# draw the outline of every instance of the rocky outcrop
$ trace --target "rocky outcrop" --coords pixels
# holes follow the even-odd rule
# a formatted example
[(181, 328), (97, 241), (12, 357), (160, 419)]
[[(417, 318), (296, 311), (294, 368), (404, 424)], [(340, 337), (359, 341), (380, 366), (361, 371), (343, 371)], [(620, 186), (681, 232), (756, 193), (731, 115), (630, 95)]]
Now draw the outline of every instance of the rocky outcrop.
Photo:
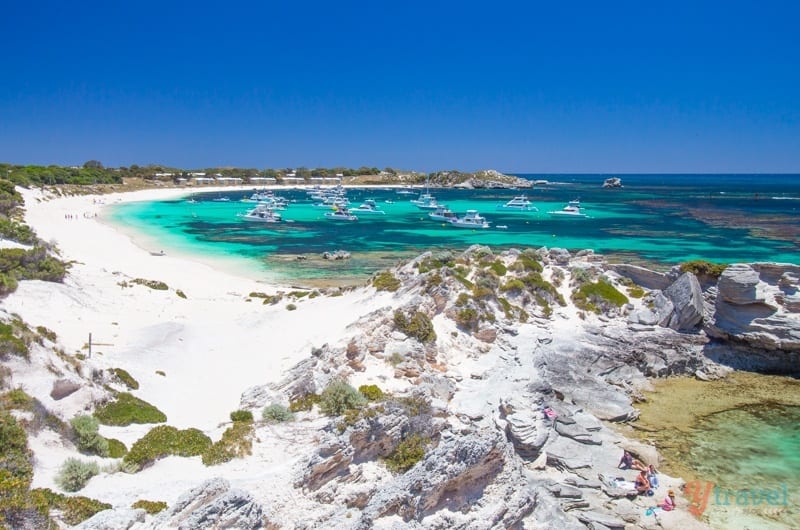
[(628, 264), (609, 264), (608, 269), (628, 278), (636, 284), (651, 290), (664, 290), (675, 280), (670, 275), (655, 271), (646, 268)]
[(233, 489), (227, 480), (220, 478), (213, 478), (183, 494), (169, 510), (158, 515), (146, 528), (152, 529), (175, 528), (179, 530), (186, 530), (236, 528), (242, 530), (253, 530), (264, 528), (267, 523), (262, 506), (254, 501), (250, 493), (239, 489)]
[(65, 398), (82, 388), (83, 384), (77, 381), (69, 379), (62, 378), (53, 382), (53, 385), (50, 394), (51, 398), (57, 401)]
[(704, 313), (703, 297), (701, 288), (696, 276), (689, 271), (682, 275), (664, 291), (664, 295), (671, 301), (674, 309), (666, 326), (679, 331), (686, 331), (694, 329), (702, 322)]
[(76, 527), (77, 530), (128, 530), (137, 524), (145, 522), (146, 512), (142, 509), (121, 508), (114, 510), (106, 510), (99, 512)]
[(800, 285), (800, 267), (794, 265), (765, 263), (761, 264), (737, 264), (727, 267), (720, 277), (712, 315), (709, 316), (706, 331), (710, 336), (747, 345), (754, 348), (775, 352), (773, 365), (782, 365), (797, 371), (796, 361), (791, 361), (800, 350), (800, 314), (798, 310)]

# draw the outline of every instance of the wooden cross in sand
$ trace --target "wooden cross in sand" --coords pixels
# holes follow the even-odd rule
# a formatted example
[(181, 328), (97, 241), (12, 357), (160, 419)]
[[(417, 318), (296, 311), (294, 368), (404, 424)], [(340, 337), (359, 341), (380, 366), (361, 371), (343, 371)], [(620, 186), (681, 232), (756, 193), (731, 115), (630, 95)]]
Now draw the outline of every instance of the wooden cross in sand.
[(92, 348), (93, 344), (97, 346), (97, 345), (104, 346), (113, 346), (113, 344), (109, 343), (93, 343), (92, 340), (92, 334), (90, 331), (89, 335), (88, 344), (88, 358), (91, 358), (92, 354)]

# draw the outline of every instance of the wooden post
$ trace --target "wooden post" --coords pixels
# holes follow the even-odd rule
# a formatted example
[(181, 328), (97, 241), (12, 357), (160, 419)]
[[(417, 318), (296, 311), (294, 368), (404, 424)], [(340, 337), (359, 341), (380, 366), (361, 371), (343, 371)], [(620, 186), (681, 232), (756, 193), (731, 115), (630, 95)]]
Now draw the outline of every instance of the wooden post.
[(90, 331), (89, 335), (88, 346), (88, 358), (91, 358), (92, 354), (92, 334)]

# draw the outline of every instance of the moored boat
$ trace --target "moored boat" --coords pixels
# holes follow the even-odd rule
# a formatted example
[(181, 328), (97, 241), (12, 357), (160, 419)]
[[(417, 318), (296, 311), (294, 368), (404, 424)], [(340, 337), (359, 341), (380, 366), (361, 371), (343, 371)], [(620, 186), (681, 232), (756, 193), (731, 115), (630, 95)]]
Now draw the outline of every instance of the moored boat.
[(330, 212), (326, 212), (324, 215), (327, 219), (343, 221), (357, 221), (358, 217), (349, 212), (346, 208), (338, 208)]
[(498, 205), (497, 210), (518, 211), (531, 211), (535, 212), (539, 210), (529, 201), (525, 195), (515, 197), (502, 205)]
[(411, 200), (410, 202), (418, 207), (418, 208), (428, 210), (435, 210), (440, 206), (435, 198), (435, 197), (428, 193), (423, 193), (416, 199)]
[(549, 211), (548, 214), (555, 217), (572, 218), (584, 218), (588, 217), (587, 214), (583, 213), (580, 204), (581, 203), (577, 200), (570, 201), (562, 210)]
[(449, 222), (457, 218), (456, 214), (444, 205), (440, 205), (435, 211), (429, 213), (428, 215), (431, 220)]
[(489, 222), (476, 211), (478, 210), (468, 210), (463, 217), (458, 217), (450, 221), (450, 225), (462, 228), (489, 228)]
[(378, 207), (376, 203), (373, 199), (366, 199), (359, 207), (349, 210), (351, 213), (360, 215), (364, 214), (369, 215), (385, 215), (385, 212)]
[(238, 214), (241, 218), (248, 221), (252, 221), (270, 223), (279, 223), (282, 219), (281, 215), (273, 210), (269, 205), (261, 203), (254, 208), (243, 214)]

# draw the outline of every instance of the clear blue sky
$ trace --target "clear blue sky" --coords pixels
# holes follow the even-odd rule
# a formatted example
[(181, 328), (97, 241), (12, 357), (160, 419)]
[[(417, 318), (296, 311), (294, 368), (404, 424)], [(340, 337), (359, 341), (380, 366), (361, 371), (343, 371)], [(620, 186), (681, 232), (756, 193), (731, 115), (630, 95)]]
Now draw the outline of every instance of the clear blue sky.
[(489, 168), (521, 172), (800, 172), (800, 3), (791, 1), (592, 2), (369, 2), (93, 2), (5, 2), (0, 21), (0, 162), (78, 164), (97, 158), (108, 166), (155, 163), (191, 168), (222, 165), (255, 167), (376, 166), (424, 170)]

